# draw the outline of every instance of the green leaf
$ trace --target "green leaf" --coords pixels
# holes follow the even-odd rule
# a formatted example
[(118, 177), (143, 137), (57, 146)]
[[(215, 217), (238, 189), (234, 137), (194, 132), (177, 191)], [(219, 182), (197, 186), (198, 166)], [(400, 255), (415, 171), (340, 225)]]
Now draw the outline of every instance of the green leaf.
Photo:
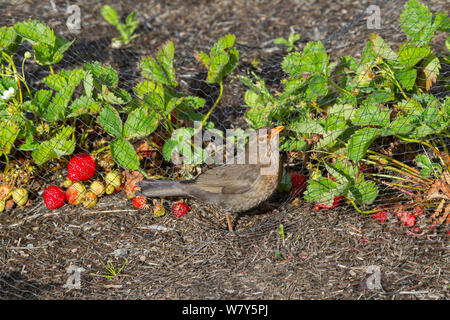
[(382, 37), (375, 33), (370, 36), (370, 39), (372, 43), (372, 47), (373, 51), (383, 58), (387, 60), (395, 61), (399, 60), (397, 55), (384, 40)]
[(349, 190), (350, 192), (350, 197), (354, 199), (358, 205), (369, 205), (373, 203), (377, 197), (379, 193), (379, 190), (375, 182), (371, 181), (362, 181), (360, 182), (355, 184), (354, 187)]
[(394, 74), (396, 78), (402, 87), (402, 88), (406, 90), (412, 90), (416, 81), (417, 74), (417, 70), (413, 68), (408, 68), (410, 69), (394, 69)]
[(306, 73), (311, 73), (326, 74), (329, 59), (326, 53), (326, 51), (322, 43), (320, 42), (309, 42), (305, 47), (302, 53), (294, 52), (286, 56), (282, 63), (282, 69), (292, 77), (300, 76)]
[(280, 148), (281, 151), (302, 151), (307, 149), (308, 145), (306, 141), (302, 139), (301, 139), (290, 138), (286, 139), (281, 143)]
[(122, 168), (130, 170), (138, 170), (140, 165), (138, 156), (136, 152), (131, 143), (125, 140), (119, 138), (111, 142), (111, 153), (114, 159)]
[(51, 88), (57, 91), (61, 91), (67, 87), (67, 85), (68, 85), (66, 80), (65, 77), (59, 74), (51, 74), (41, 80)]
[(34, 140), (34, 138), (32, 134), (28, 134), (26, 138), (25, 143), (21, 144), (19, 148), (17, 149), (24, 151), (33, 151), (38, 148), (40, 144)]
[(409, 68), (415, 66), (419, 61), (428, 56), (432, 49), (428, 46), (420, 47), (416, 44), (406, 43), (400, 46), (398, 54), (398, 60), (400, 64), (404, 67)]
[(143, 57), (139, 65), (142, 70), (142, 73), (145, 78), (159, 82), (166, 85), (170, 87), (176, 87), (178, 84), (176, 80), (175, 75), (173, 64), (174, 54), (174, 46), (173, 42), (169, 41), (158, 51), (156, 60), (151, 57)]
[(414, 126), (408, 118), (404, 117), (398, 117), (392, 121), (387, 127), (382, 129), (381, 131), (381, 135), (383, 136), (394, 135), (405, 135), (412, 131), (414, 128)]
[(69, 113), (66, 117), (74, 117), (78, 116), (82, 114), (88, 114), (86, 113), (94, 114), (98, 113), (101, 109), (101, 105), (96, 101), (90, 97), (86, 96), (80, 96), (82, 97), (75, 99), (69, 107)]
[(307, 134), (326, 134), (325, 130), (318, 120), (314, 120), (308, 119), (307, 120), (295, 122), (291, 124), (291, 129), (295, 132), (300, 135)]
[(20, 131), (20, 128), (13, 122), (9, 122), (7, 123), (2, 123), (2, 125), (0, 128), (0, 154), (5, 154), (5, 155), (9, 154)]
[(211, 57), (210, 66), (209, 65), (208, 75), (206, 81), (208, 83), (219, 83), (222, 79), (222, 72), (225, 67), (228, 63), (230, 58), (228, 54), (224, 52), (221, 52)]
[(40, 143), (38, 147), (32, 152), (32, 156), (37, 165), (41, 165), (50, 160), (56, 159), (66, 155), (72, 154), (75, 148), (75, 141), (72, 139), (69, 140), (73, 133), (74, 129), (68, 126), (66, 126), (51, 139)]
[(117, 13), (112, 7), (108, 5), (104, 5), (101, 9), (101, 13), (105, 20), (112, 25), (115, 26), (119, 25), (120, 23), (119, 17)]
[(172, 87), (176, 87), (178, 84), (175, 77), (175, 72), (173, 64), (174, 56), (174, 43), (171, 41), (167, 41), (161, 48), (157, 53), (156, 58), (159, 63), (162, 67), (164, 71), (168, 81)]
[(417, 155), (415, 159), (418, 167), (421, 168), (421, 175), (425, 177), (429, 177), (432, 173), (439, 173), (439, 175), (435, 174), (438, 176), (442, 173), (442, 167), (437, 163), (433, 163), (426, 155), (422, 154), (418, 155)]
[(365, 155), (368, 149), (371, 144), (380, 134), (379, 129), (373, 128), (364, 128), (356, 131), (351, 137), (349, 141), (348, 148), (348, 153), (349, 159), (356, 162), (362, 159)]
[(354, 118), (352, 122), (357, 125), (366, 126), (372, 125), (385, 127), (389, 125), (390, 121), (390, 116), (391, 110), (387, 109), (382, 109), (379, 104), (373, 103), (371, 104), (366, 104), (362, 106), (356, 110)]
[(350, 120), (353, 119), (356, 110), (355, 109), (351, 104), (341, 104), (337, 103), (332, 106), (328, 109), (328, 115), (333, 116), (339, 117), (346, 120)]
[(110, 105), (106, 105), (100, 113), (98, 117), (98, 122), (105, 130), (108, 133), (114, 137), (118, 138), (122, 137), (122, 122), (118, 112), (115, 108)]
[(109, 88), (116, 88), (118, 81), (118, 77), (117, 73), (115, 69), (109, 66), (105, 67), (98, 61), (88, 62), (83, 65), (83, 70), (90, 73), (93, 77), (95, 81), (95, 85), (98, 90), (101, 90), (101, 85), (105, 85)]
[(320, 178), (313, 180), (312, 179), (308, 181), (308, 185), (304, 195), (305, 200), (311, 202), (328, 203), (333, 202), (334, 197), (339, 194), (338, 186), (336, 182), (326, 178), (320, 177)]
[(14, 31), (13, 27), (1, 27), (0, 30), (0, 51), (7, 51), (8, 48), (10, 48), (15, 45), (17, 37), (17, 33)]
[(133, 138), (144, 137), (150, 135), (153, 131), (157, 129), (159, 121), (159, 116), (155, 111), (150, 111), (145, 107), (141, 107), (136, 109), (130, 113), (124, 126), (124, 137), (128, 140)]
[(249, 123), (253, 129), (258, 129), (268, 125), (269, 124), (271, 119), (270, 115), (273, 107), (270, 103), (265, 105), (261, 105), (255, 106), (249, 109), (246, 114), (246, 119)]
[(46, 45), (51, 48), (54, 46), (56, 39), (54, 32), (42, 22), (35, 20), (29, 20), (27, 21), (19, 22), (14, 25), (14, 29), (20, 36), (29, 41), (33, 43), (41, 43)]
[(413, 0), (406, 3), (402, 12), (400, 16), (400, 23), (401, 27), (407, 36), (408, 36), (413, 40), (422, 45), (427, 45), (430, 41), (434, 34), (434, 33), (438, 26), (432, 26), (432, 14), (426, 6), (422, 4), (417, 1)]

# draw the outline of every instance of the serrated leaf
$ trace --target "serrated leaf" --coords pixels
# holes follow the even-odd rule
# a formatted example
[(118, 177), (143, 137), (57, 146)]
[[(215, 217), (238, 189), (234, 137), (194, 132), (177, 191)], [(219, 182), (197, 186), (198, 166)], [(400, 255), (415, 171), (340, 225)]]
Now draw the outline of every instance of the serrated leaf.
[(302, 151), (307, 149), (308, 145), (306, 141), (302, 139), (288, 138), (290, 139), (286, 139), (281, 143), (280, 147), (280, 151)]
[(67, 116), (68, 117), (75, 117), (87, 113), (94, 114), (98, 113), (101, 109), (101, 105), (96, 101), (90, 97), (86, 96), (82, 96), (79, 98), (75, 99), (69, 107), (69, 112)]
[(305, 191), (304, 196), (305, 200), (311, 202), (328, 203), (332, 202), (334, 198), (339, 192), (337, 183), (329, 179), (322, 177), (314, 180), (310, 179), (308, 182), (307, 190)]
[(17, 38), (17, 34), (14, 30), (13, 27), (1, 27), (0, 30), (0, 51), (5, 51), (9, 48), (14, 45)]
[(43, 23), (37, 20), (29, 20), (27, 21), (19, 22), (14, 25), (14, 30), (23, 38), (33, 43), (41, 43), (46, 45), (51, 48), (54, 46), (56, 38), (54, 32), (48, 27)]
[(383, 136), (394, 135), (405, 135), (412, 131), (414, 128), (414, 126), (408, 118), (404, 117), (398, 117), (392, 121), (387, 127), (382, 129), (381, 131), (381, 135)]
[(366, 104), (362, 106), (356, 110), (355, 115), (352, 121), (355, 125), (367, 126), (371, 125), (380, 126), (384, 127), (389, 125), (389, 122), (391, 110), (385, 109), (380, 108), (379, 104), (372, 103), (370, 104)]
[(400, 64), (404, 67), (409, 68), (415, 66), (418, 62), (430, 54), (431, 48), (428, 46), (420, 47), (416, 44), (406, 43), (400, 46), (398, 54), (398, 60)]
[(416, 81), (417, 74), (417, 70), (413, 68), (408, 68), (406, 69), (395, 69), (394, 72), (396, 78), (402, 87), (402, 88), (406, 90), (412, 90)]
[(0, 126), (0, 154), (5, 154), (5, 155), (9, 154), (20, 131), (20, 128), (13, 122), (9, 122), (7, 123), (2, 123), (2, 126)]
[(355, 109), (352, 104), (341, 104), (337, 103), (332, 106), (328, 109), (328, 115), (333, 116), (339, 117), (346, 120), (349, 120), (353, 118), (356, 110)]
[(348, 155), (349, 159), (356, 162), (362, 159), (365, 155), (372, 142), (380, 135), (379, 129), (373, 128), (363, 128), (356, 131), (351, 137), (348, 144)]
[(327, 67), (329, 60), (324, 47), (322, 43), (319, 41), (317, 42), (309, 42), (305, 47), (302, 53), (294, 52), (290, 54), (285, 57), (282, 63), (282, 69), (292, 77), (300, 76), (306, 73), (312, 73), (325, 74), (327, 70)]
[(128, 140), (133, 138), (144, 137), (150, 135), (153, 131), (157, 129), (159, 121), (159, 116), (156, 112), (148, 110), (146, 107), (141, 107), (136, 109), (130, 113), (124, 126), (124, 131), (123, 136)]
[(100, 113), (98, 117), (98, 122), (104, 129), (108, 133), (114, 137), (118, 138), (122, 137), (122, 122), (119, 114), (115, 108), (110, 105), (106, 105)]
[(140, 165), (138, 156), (136, 152), (131, 143), (125, 140), (121, 139), (117, 139), (111, 142), (111, 153), (114, 159), (122, 168), (130, 170), (138, 170)]
[(393, 61), (397, 61), (398, 60), (398, 56), (397, 55), (384, 40), (382, 37), (375, 33), (370, 36), (370, 39), (372, 43), (372, 50), (384, 59)]
[(426, 6), (417, 1), (413, 0), (407, 2), (404, 7), (404, 9), (400, 15), (400, 23), (401, 27), (405, 33), (407, 35), (413, 40), (423, 45), (427, 45), (430, 41), (437, 27), (432, 25), (432, 14)]
[(349, 190), (350, 192), (351, 197), (355, 200), (358, 205), (369, 205), (373, 203), (377, 197), (379, 193), (379, 190), (375, 182), (371, 181), (362, 181), (358, 183), (357, 183)]
[(41, 165), (48, 161), (59, 158), (63, 156), (72, 154), (75, 148), (75, 141), (72, 139), (69, 140), (73, 133), (74, 129), (68, 126), (66, 126), (51, 139), (40, 143), (38, 147), (32, 152), (32, 156), (37, 165)]
[(116, 71), (112, 67), (108, 66), (103, 66), (98, 60), (93, 62), (88, 62), (83, 65), (83, 70), (90, 73), (94, 78), (97, 89), (100, 90), (103, 84), (109, 88), (116, 88), (118, 81), (118, 76)]
[(437, 173), (442, 173), (442, 167), (437, 163), (433, 163), (426, 155), (422, 154), (418, 155), (417, 155), (415, 159), (418, 167), (421, 168), (421, 175), (425, 177), (429, 177), (432, 173), (436, 172)]

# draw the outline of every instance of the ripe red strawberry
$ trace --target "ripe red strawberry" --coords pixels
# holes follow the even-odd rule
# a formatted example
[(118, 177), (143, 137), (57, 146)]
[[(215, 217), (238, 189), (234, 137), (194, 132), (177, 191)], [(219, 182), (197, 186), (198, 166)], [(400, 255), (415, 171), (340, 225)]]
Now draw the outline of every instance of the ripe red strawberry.
[(336, 196), (335, 198), (334, 196), (333, 202), (331, 205), (325, 204), (323, 203), (314, 205), (314, 209), (317, 211), (321, 209), (326, 209), (326, 210), (338, 208), (344, 200), (344, 197), (342, 196)]
[(68, 169), (68, 178), (74, 182), (83, 181), (90, 179), (95, 174), (96, 170), (96, 162), (90, 154), (85, 154), (81, 153), (83, 154), (78, 154), (73, 157), (69, 162), (67, 169)]
[(44, 192), (43, 194), (44, 202), (47, 207), (48, 208), (52, 210), (58, 208), (59, 208), (65, 204), (66, 200), (66, 193), (60, 188), (56, 186), (52, 185), (48, 187), (47, 187)]
[(137, 208), (138, 209), (145, 209), (147, 206), (147, 198), (144, 196), (137, 196), (133, 198), (133, 206)]
[(295, 197), (300, 196), (306, 189), (306, 179), (304, 175), (297, 172), (290, 172), (289, 175), (291, 179), (292, 186), (290, 192), (291, 195)]
[(373, 219), (377, 220), (381, 223), (383, 223), (387, 220), (388, 216), (388, 212), (385, 210), (381, 210), (383, 211), (378, 211), (378, 212), (373, 214), (372, 217)]
[(179, 218), (180, 217), (184, 216), (190, 209), (189, 207), (184, 201), (180, 200), (181, 201), (178, 201), (174, 204), (173, 209), (174, 215)]
[(402, 213), (401, 211), (401, 216), (400, 220), (402, 221), (404, 226), (413, 227), (415, 224), (416, 220), (416, 216), (412, 213), (407, 211), (403, 211)]

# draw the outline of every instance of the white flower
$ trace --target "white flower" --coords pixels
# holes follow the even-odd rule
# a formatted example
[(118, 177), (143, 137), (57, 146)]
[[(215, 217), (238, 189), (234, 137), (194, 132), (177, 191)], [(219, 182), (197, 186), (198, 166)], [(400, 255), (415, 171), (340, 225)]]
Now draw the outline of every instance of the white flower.
[(1, 97), (0, 98), (3, 100), (8, 100), (15, 95), (15, 91), (13, 87), (10, 87), (8, 90), (4, 91)]

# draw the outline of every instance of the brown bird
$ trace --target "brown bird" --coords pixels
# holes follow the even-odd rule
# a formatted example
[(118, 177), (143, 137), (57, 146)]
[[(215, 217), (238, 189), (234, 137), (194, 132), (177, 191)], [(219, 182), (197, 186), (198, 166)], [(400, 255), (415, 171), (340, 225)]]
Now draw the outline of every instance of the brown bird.
[[(278, 154), (278, 144), (273, 151), (271, 140), (283, 130), (284, 126), (279, 126), (269, 130), (264, 130), (258, 135), (251, 135), (245, 147), (246, 162), (242, 164), (229, 164), (215, 167), (210, 169), (191, 180), (172, 181), (168, 180), (142, 180), (137, 185), (142, 189), (136, 193), (149, 197), (182, 196), (192, 197), (223, 210), (226, 214), (226, 218), (229, 230), (234, 231), (229, 214), (247, 211), (257, 206), (268, 199), (276, 190), (282, 176), (282, 162)], [(252, 158), (256, 161), (249, 161), (251, 151), (256, 150), (261, 151), (260, 143), (268, 146), (262, 150), (267, 153)], [(277, 159), (279, 163), (274, 169), (273, 164)]]

